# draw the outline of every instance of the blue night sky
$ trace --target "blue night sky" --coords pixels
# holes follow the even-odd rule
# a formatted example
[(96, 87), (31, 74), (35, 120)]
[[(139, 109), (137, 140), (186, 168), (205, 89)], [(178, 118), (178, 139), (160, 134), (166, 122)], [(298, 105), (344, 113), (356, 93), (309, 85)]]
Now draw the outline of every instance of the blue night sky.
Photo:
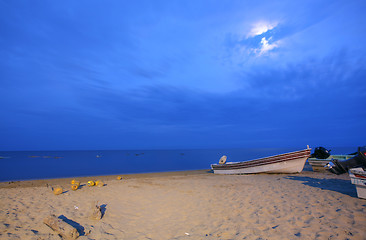
[(90, 0), (80, 1), (36, 1), (0, 0), (0, 150), (67, 150), (90, 149), (160, 149), (185, 148), (269, 147), (344, 146), (366, 145), (366, 46), (366, 1), (357, 0), (247, 1), (121, 1), (117, 0), (103, 1)]

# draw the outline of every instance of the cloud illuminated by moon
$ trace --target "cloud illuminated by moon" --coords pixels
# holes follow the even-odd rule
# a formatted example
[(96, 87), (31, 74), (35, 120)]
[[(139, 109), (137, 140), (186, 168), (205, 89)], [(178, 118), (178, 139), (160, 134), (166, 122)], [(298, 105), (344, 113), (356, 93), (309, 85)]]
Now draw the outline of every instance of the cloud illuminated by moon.
[(267, 32), (268, 31), (273, 29), (279, 24), (276, 22), (258, 22), (256, 23), (255, 23), (247, 35), (247, 39), (248, 38), (260, 35)]
[(265, 37), (264, 36), (261, 40), (261, 45), (262, 45), (258, 54), (259, 55), (261, 55), (279, 46), (278, 45), (276, 42), (272, 43), (269, 43), (269, 41), (273, 38), (269, 38), (267, 41)]
[(248, 38), (253, 38), (257, 39), (257, 37), (260, 37), (260, 42), (258, 42), (259, 46), (255, 48), (252, 48), (252, 51), (258, 56), (264, 55), (266, 53), (278, 47), (279, 46), (279, 42), (277, 41), (273, 41), (272, 34), (268, 31), (272, 30), (278, 26), (278, 22), (274, 22), (262, 21), (256, 23), (252, 25), (252, 27), (246, 36), (248, 40)]

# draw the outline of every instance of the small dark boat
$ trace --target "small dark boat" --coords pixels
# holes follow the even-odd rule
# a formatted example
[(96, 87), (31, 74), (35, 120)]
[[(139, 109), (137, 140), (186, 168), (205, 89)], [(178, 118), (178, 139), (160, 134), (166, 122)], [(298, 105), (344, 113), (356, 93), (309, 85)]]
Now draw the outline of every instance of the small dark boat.
[(325, 167), (326, 169), (332, 173), (339, 175), (340, 174), (346, 173), (352, 168), (357, 168), (361, 167), (364, 170), (366, 170), (366, 146), (364, 147), (359, 147), (358, 150), (357, 154), (353, 157), (349, 159), (340, 161), (341, 160), (334, 159), (329, 162)]
[(349, 159), (355, 156), (353, 155), (330, 155), (329, 157), (325, 159), (313, 158), (309, 158), (308, 161), (311, 166), (313, 170), (313, 171), (317, 171), (321, 172), (326, 171), (325, 167), (330, 161), (335, 160), (340, 161)]
[(341, 161), (333, 159), (333, 160), (329, 162), (326, 166), (327, 170), (337, 175), (342, 174), (348, 172), (351, 179), (351, 183), (355, 185), (356, 187), (358, 197), (366, 199), (366, 147), (359, 147), (356, 155), (352, 158), (345, 160)]

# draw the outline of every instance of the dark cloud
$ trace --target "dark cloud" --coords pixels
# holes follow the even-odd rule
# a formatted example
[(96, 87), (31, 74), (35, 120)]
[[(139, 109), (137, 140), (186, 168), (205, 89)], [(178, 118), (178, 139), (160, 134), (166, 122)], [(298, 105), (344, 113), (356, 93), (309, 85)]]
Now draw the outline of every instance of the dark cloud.
[[(15, 105), (7, 112), (13, 114), (14, 126), (20, 126), (19, 129), (3, 129), (5, 136), (18, 135), (22, 129), (26, 129), (27, 134), (31, 137), (39, 134), (47, 139), (57, 136), (79, 136), (67, 143), (60, 139), (60, 141), (69, 146), (81, 141), (91, 143), (93, 139), (104, 148), (108, 148), (109, 144), (122, 136), (129, 137), (119, 140), (123, 146), (132, 146), (140, 141), (145, 142), (140, 146), (163, 147), (182, 147), (184, 143), (191, 147), (226, 146), (253, 146), (264, 145), (268, 147), (273, 146), (320, 144), (324, 142), (335, 145), (359, 144), (365, 132), (361, 125), (362, 119), (366, 119), (366, 113), (363, 109), (363, 104), (366, 100), (364, 79), (366, 74), (362, 61), (357, 61), (350, 67), (351, 62), (347, 61), (347, 53), (343, 51), (322, 60), (309, 60), (299, 64), (289, 65), (286, 69), (254, 71), (250, 74), (245, 76), (245, 80), (250, 82), (249, 87), (225, 94), (218, 94), (167, 85), (147, 85), (130, 89), (118, 89), (90, 84), (81, 84), (74, 88), (74, 103), (57, 103), (57, 98), (45, 97), (49, 102), (34, 106), (34, 99), (25, 110), (26, 103)], [(9, 126), (6, 119), (1, 121), (3, 126)], [(105, 141), (101, 143), (98, 139)]]
[(345, 50), (342, 50), (322, 59), (312, 58), (306, 59), (299, 63), (289, 64), (284, 67), (254, 67), (248, 71), (244, 72), (241, 76), (242, 81), (249, 83), (249, 92), (258, 97), (261, 92), (263, 97), (275, 100), (280, 99), (288, 100), (302, 98), (319, 96), (320, 97), (327, 97), (352, 91), (354, 95), (363, 96), (362, 92), (365, 86), (362, 79), (364, 78), (366, 69), (362, 63), (363, 61), (361, 56), (355, 57)]

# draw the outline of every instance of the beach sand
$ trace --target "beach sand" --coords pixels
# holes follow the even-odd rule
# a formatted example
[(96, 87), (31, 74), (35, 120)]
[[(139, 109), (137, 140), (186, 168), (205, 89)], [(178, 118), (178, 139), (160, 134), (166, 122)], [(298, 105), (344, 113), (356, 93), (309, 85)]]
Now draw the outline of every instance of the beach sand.
[[(357, 198), (355, 186), (351, 184), (347, 174), (336, 176), (329, 173), (320, 173), (309, 170), (298, 174), (215, 175), (206, 170), (168, 173), (124, 175), (122, 180), (117, 180), (115, 176), (76, 178), (81, 181), (81, 189), (74, 191), (70, 190), (70, 179), (59, 179), (0, 183), (0, 239), (61, 239), (54, 231), (43, 223), (44, 218), (53, 214), (77, 228), (80, 234), (79, 239), (280, 239), (366, 239), (366, 200)], [(89, 219), (90, 207), (97, 200), (104, 214), (101, 220)], [(106, 184), (102, 187), (87, 187), (87, 180), (100, 179)], [(50, 187), (60, 185), (66, 190), (62, 195), (54, 195)]]

